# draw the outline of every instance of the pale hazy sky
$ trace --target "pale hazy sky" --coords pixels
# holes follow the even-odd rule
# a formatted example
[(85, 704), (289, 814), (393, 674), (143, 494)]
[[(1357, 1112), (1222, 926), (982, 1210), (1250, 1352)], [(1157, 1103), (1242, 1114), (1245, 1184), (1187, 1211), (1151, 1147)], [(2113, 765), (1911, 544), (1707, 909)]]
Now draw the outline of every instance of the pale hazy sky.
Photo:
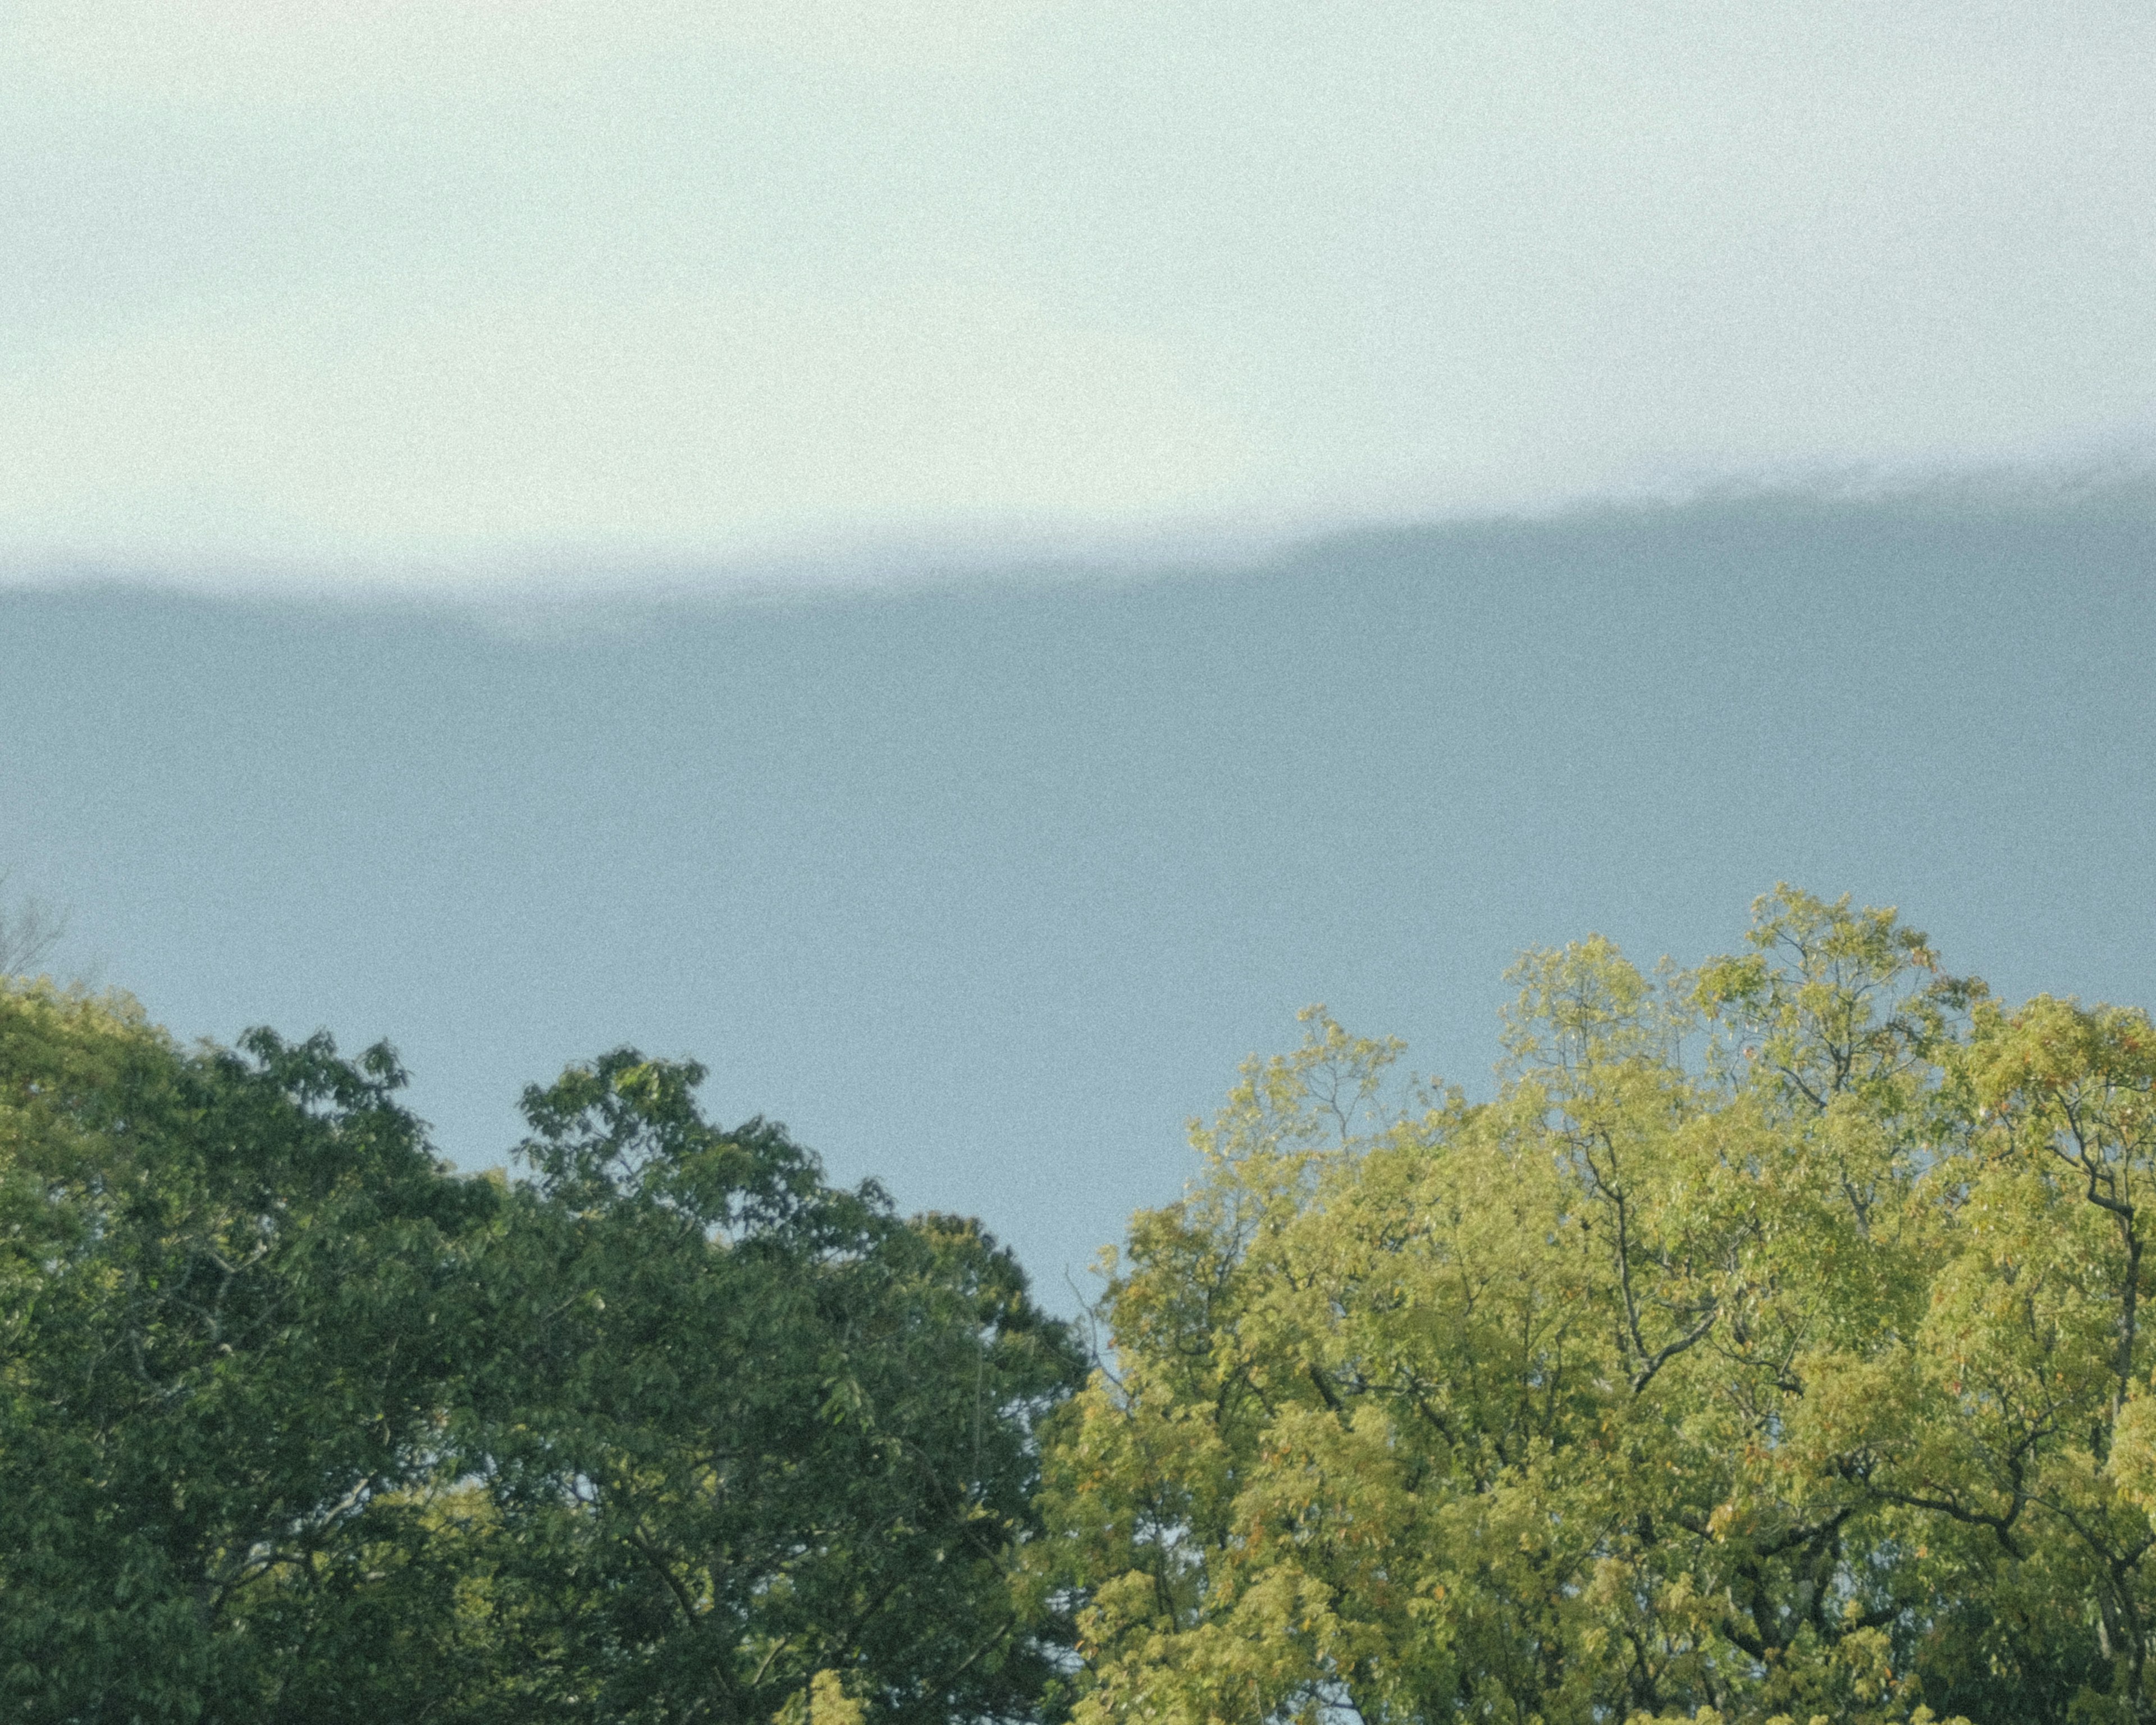
[(406, 575), (753, 557), (843, 542), (1284, 525), (1500, 507), (1736, 477), (1911, 471), (2146, 452), (2156, 418), (2156, 9), (2138, 3), (1330, 4), (1013, 0), (8, 0), (0, 18), (0, 562), (19, 577), (69, 565), (312, 578), (326, 567)]
[(1194, 1171), (1181, 1122), (1216, 1107), (1245, 1054), (1293, 1045), (1296, 1008), (1323, 999), (1357, 1030), (1409, 1038), (1412, 1063), (1487, 1093), (1506, 965), (1518, 948), (1604, 932), (1645, 963), (1738, 947), (1750, 899), (1779, 879), (1892, 904), (2014, 1002), (2039, 989), (2147, 1005), (2156, 993), (2156, 487), (1999, 507), (1963, 494), (1844, 504), (1752, 501), (1350, 536), (1268, 561), (1163, 580), (1009, 581), (869, 588), (789, 601), (692, 598), (562, 608), (552, 628), (503, 634), (463, 606), (0, 586), (0, 856), (9, 885), (73, 911), (59, 964), (127, 987), (181, 1035), (331, 1028), (346, 1050), (393, 1038), (443, 1151), (469, 1168), (501, 1162), (519, 1135), (519, 1088), (622, 1042), (708, 1062), (714, 1115), (783, 1118), (846, 1180), (881, 1176), (904, 1206), (973, 1212), (1019, 1246), (1052, 1301), (1137, 1205), (1171, 1199)]

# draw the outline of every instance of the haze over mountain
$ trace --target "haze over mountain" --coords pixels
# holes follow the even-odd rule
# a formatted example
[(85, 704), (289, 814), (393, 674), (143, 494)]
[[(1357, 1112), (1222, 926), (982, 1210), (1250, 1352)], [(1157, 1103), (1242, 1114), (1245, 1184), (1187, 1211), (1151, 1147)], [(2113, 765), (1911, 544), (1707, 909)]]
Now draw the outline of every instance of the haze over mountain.
[(902, 1203), (981, 1212), (1051, 1283), (1186, 1173), (1178, 1127), (1313, 999), (1473, 1085), (1514, 951), (1601, 929), (1648, 958), (1723, 947), (1774, 880), (1892, 902), (2002, 988), (2151, 999), (2151, 450), (2156, 450), (2156, 13), (2126, 4), (1333, 6), (1112, 0), (21, 0), (0, 28), (0, 870), (74, 915), (62, 966), (99, 970), (187, 1035), (257, 1023), (400, 1044), (445, 1148), (470, 1166), (505, 1153), (518, 1086), (625, 1040), (711, 1062), (716, 1113), (780, 1115), (847, 1177), (886, 1175)]
[(1192, 1172), (1179, 1122), (1215, 1105), (1245, 1053), (1291, 1045), (1296, 1007), (1323, 999), (1353, 1029), (1408, 1036), (1413, 1065), (1486, 1089), (1505, 968), (1517, 949), (1604, 932), (1640, 957), (1693, 960), (1738, 942), (1750, 898), (1779, 879), (1899, 906), (1946, 957), (2018, 999), (2041, 989), (2131, 1002), (2156, 998), (2156, 699), (2155, 512), (2145, 485), (2046, 497), (1950, 494), (1838, 503), (1789, 497), (1360, 535), (1230, 567), (1102, 576), (1073, 569), (795, 598), (563, 603), (540, 614), (75, 588), (0, 593), (9, 698), (0, 735), (0, 849), (19, 865), (13, 886), (72, 906), (65, 967), (98, 968), (182, 1032), (229, 1038), (250, 1022), (399, 1044), (443, 1147), (470, 1167), (499, 1161), (518, 1134), (518, 1087), (624, 1040), (709, 1062), (715, 1116), (776, 1115), (846, 1178), (884, 1177), (903, 1206), (979, 1213), (1065, 1303), (1060, 1279)]

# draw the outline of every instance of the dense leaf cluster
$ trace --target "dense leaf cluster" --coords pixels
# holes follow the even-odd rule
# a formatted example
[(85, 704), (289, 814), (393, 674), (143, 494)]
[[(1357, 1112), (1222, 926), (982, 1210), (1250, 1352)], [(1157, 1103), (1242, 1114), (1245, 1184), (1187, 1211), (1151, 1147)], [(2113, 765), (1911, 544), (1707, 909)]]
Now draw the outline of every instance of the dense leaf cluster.
[(1866, 1725), (1958, 1714), (1985, 1725), (2151, 1718), (2156, 1608), (2156, 1396), (2146, 1301), (2156, 1208), (2156, 1038), (2147, 1014), (2041, 998), (2009, 1013), (1893, 917), (1784, 889), (1761, 904), (1748, 952), (1650, 978), (1599, 939), (1524, 959), (1499, 1094), (1474, 1106), (1454, 1091), (1379, 1109), (1393, 1045), (1354, 1040), (1319, 1014), (1299, 1054), (1250, 1065), (1223, 1114), (1196, 1135), (1207, 1172), (1183, 1202), (1138, 1216), (1105, 1304), (1111, 1359), (1056, 1420), (1045, 1486), (1051, 1532), (1028, 1558), (1080, 1602), (1079, 1720), (1486, 1722), (1578, 1725), (1676, 1717)]
[(527, 1093), (519, 1178), (456, 1178), (434, 1160), (386, 1049), (346, 1061), (324, 1040), (182, 1050), (122, 999), (0, 984), (0, 1717), (32, 1722), (721, 1722), (737, 1725), (921, 1725), (1070, 1717), (1074, 1724), (1915, 1725), (1942, 1715), (1990, 1725), (2156, 1718), (2156, 1394), (2148, 1308), (2156, 1161), (2156, 1035), (2147, 1014), (2041, 998), (2010, 1012), (1893, 916), (1784, 889), (1761, 902), (1743, 953), (1649, 977), (1599, 938), (1524, 958), (1495, 1096), (1392, 1083), (1399, 1045), (1354, 1039), (1315, 1008), (1295, 1055), (1254, 1063), (1197, 1144), (1204, 1172), (1180, 1203), (1137, 1215), (1098, 1313), (1107, 1338), (1089, 1380), (1067, 1330), (1035, 1309), (1014, 1260), (968, 1220), (896, 1217), (877, 1188), (837, 1190), (776, 1125), (713, 1127), (695, 1101), (701, 1070), (619, 1050)]
[(921, 1722), (1030, 1715), (1054, 1672), (1052, 1616), (1016, 1608), (1010, 1560), (1033, 1527), (1036, 1420), (1070, 1389), (1079, 1364), (1064, 1327), (1039, 1313), (1011, 1257), (968, 1221), (896, 1218), (875, 1188), (837, 1191), (776, 1125), (716, 1130), (696, 1109), (697, 1069), (618, 1052), (527, 1095), (526, 1179), (457, 1178), (434, 1159), (386, 1050), (344, 1061), (324, 1038), (295, 1045), (257, 1032), (239, 1052), (180, 1050), (126, 1003), (9, 983), (0, 1004), (0, 1717), (29, 1722), (729, 1721)]

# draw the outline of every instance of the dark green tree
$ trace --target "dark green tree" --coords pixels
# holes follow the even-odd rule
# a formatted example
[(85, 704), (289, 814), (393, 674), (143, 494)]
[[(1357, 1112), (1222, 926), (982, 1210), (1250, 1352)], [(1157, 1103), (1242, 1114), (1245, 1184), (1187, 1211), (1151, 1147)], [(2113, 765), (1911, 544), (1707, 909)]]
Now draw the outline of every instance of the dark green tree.
[(897, 1218), (876, 1188), (838, 1192), (777, 1126), (713, 1129), (694, 1102), (699, 1069), (617, 1053), (527, 1096), (529, 1180), (459, 1177), (434, 1159), (386, 1046), (346, 1061), (323, 1036), (295, 1044), (252, 1032), (239, 1051), (180, 1049), (126, 1000), (0, 982), (0, 1717), (13, 1722), (735, 1721), (1037, 1717), (1056, 1674), (1055, 1624), (1021, 1606), (1011, 1578), (1034, 1525), (1034, 1422), (1081, 1375), (1068, 1334), (1033, 1307), (1013, 1258), (968, 1220)]
[(362, 1693), (372, 1649), (336, 1645), (336, 1599), (437, 1465), (446, 1397), (465, 1351), (450, 1291), (468, 1271), (496, 1188), (446, 1178), (393, 1094), (403, 1077), (386, 1048), (344, 1062), (324, 1037), (295, 1045), (257, 1031), (239, 1052), (180, 1050), (125, 1000), (0, 986), (0, 1714), (23, 1721), (300, 1717), (310, 1676)]
[(475, 1385), (462, 1453), (486, 1481), (493, 1513), (484, 1562), (529, 1658), (516, 1706), (525, 1717), (763, 1722), (793, 1714), (926, 1722), (1031, 1715), (1054, 1675), (1053, 1641), (1014, 1602), (1012, 1559), (1034, 1529), (1034, 1420), (1073, 1388), (1082, 1368), (1065, 1327), (1034, 1307), (1016, 1261), (972, 1222), (934, 1216), (901, 1221), (874, 1184), (844, 1192), (824, 1184), (815, 1158), (762, 1119), (726, 1132), (706, 1122), (692, 1095), (702, 1070), (620, 1050), (526, 1095), (531, 1180), (512, 1194), (491, 1288), (497, 1351)]

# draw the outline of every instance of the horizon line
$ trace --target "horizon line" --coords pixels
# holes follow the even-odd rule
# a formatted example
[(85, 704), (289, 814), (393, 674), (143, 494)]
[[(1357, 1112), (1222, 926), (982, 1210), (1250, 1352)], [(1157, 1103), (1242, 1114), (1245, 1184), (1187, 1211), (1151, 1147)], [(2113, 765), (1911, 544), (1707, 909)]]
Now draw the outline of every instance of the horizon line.
[(1297, 559), (1330, 544), (1384, 536), (1636, 521), (1746, 507), (1840, 511), (1899, 506), (2023, 515), (2067, 507), (2142, 505), (2156, 518), (2156, 435), (2093, 454), (2047, 459), (1812, 467), (1805, 471), (1715, 473), (1547, 493), (1505, 502), (1188, 516), (1129, 523), (1042, 520), (793, 533), (738, 549), (608, 544), (342, 557), (262, 552), (192, 552), (172, 557), (0, 546), (0, 594), (92, 591), (152, 593), (228, 602), (309, 603), (340, 608), (492, 611), (521, 602), (566, 610), (690, 602), (769, 604), (1016, 582), (1130, 581), (1260, 571)]

